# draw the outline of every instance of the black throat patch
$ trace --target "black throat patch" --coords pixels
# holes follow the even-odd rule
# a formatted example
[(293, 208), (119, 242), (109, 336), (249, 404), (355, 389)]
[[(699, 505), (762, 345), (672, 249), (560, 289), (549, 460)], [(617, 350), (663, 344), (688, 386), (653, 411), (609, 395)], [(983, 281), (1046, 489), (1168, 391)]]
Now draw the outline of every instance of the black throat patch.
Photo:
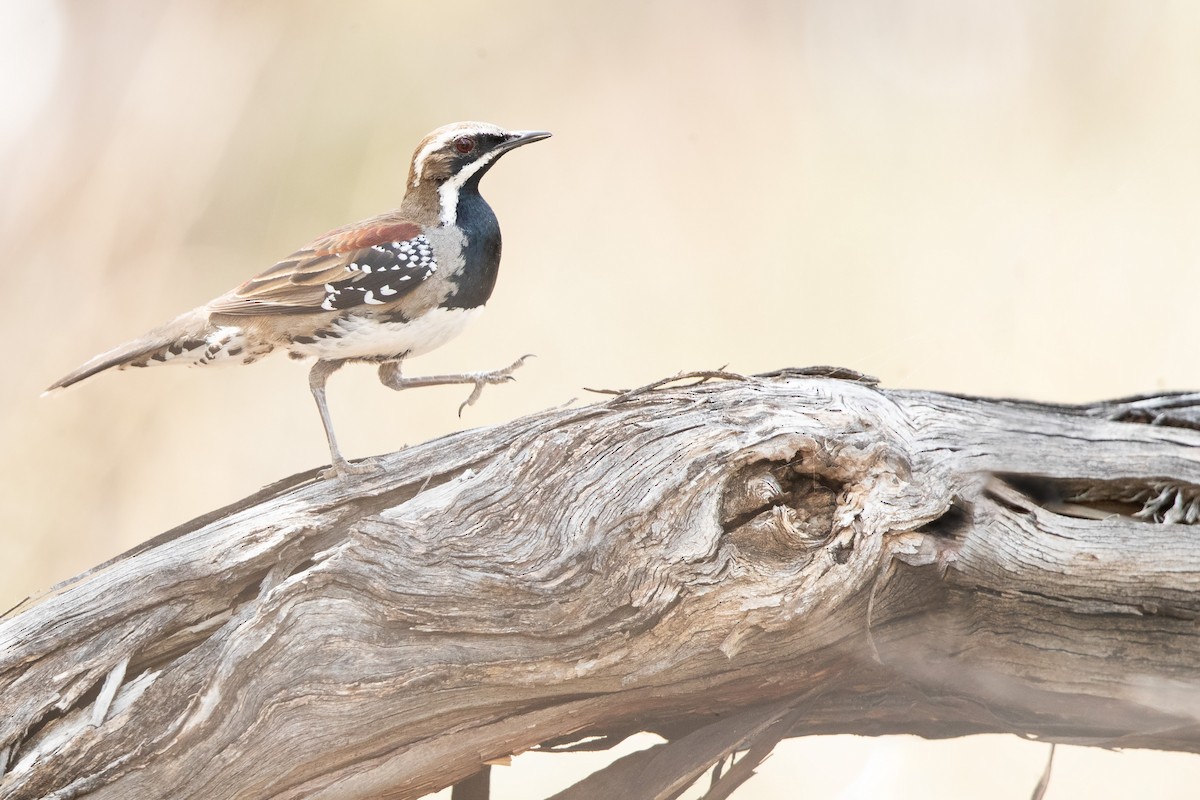
[(442, 303), (443, 307), (469, 309), (484, 305), (492, 294), (497, 278), (501, 255), (501, 236), (497, 218), (490, 207), (478, 192), (478, 176), (473, 176), (460, 190), (457, 213), (457, 225), (462, 229), (465, 239), (463, 254), (464, 266), (460, 272), (450, 278), (455, 288), (452, 294)]

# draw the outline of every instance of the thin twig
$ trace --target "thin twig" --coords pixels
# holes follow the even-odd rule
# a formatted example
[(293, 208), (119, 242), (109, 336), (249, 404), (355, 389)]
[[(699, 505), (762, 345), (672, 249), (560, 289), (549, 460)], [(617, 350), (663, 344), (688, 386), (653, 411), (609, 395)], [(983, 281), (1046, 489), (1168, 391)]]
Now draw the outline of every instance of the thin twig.
[(1043, 800), (1045, 794), (1049, 784), (1056, 748), (1056, 744), (1052, 743), (1050, 749), (1048, 758), (1043, 772), (1031, 796), (1031, 800)]
[(749, 381), (749, 378), (741, 374), (718, 369), (718, 370), (695, 371), (680, 373), (625, 392), (615, 398), (613, 402), (622, 402), (641, 394), (649, 392), (680, 381), (694, 379), (694, 382), (673, 388), (693, 388), (714, 379), (734, 381)]
[(703, 384), (715, 379), (745, 381), (750, 380), (747, 376), (737, 373), (727, 371), (724, 365), (719, 369), (683, 372), (677, 374), (634, 389), (600, 389), (583, 387), (584, 391), (600, 394), (616, 396), (620, 400), (650, 391), (681, 380), (696, 379), (693, 383), (674, 388), (689, 388)]

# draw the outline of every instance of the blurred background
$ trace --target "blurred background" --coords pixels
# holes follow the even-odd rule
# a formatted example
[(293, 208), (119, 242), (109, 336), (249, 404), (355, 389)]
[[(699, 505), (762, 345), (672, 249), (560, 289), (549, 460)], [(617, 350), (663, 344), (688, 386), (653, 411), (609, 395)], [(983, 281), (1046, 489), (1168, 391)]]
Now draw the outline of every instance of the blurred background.
[[(831, 363), (877, 375), (888, 385), (1072, 402), (1200, 385), (1195, 304), (1200, 292), (1200, 3), (1102, 0), (710, 2), (379, 1), (7, 0), (0, 5), (0, 228), (5, 255), (3, 333), (0, 604), (5, 608), (175, 525), (328, 458), (303, 367), (280, 356), (243, 369), (157, 369), (105, 374), (51, 399), (38, 399), (43, 387), (94, 355), (226, 290), (327, 229), (398, 205), (413, 147), (428, 129), (464, 118), (553, 131), (556, 138), (507, 157), (483, 184), (505, 230), (505, 263), (487, 315), (457, 341), (410, 364), (409, 374), (496, 368), (529, 351), (539, 357), (457, 419), (462, 387), (392, 393), (364, 366), (347, 368), (330, 380), (330, 405), (344, 451), (352, 459), (589, 396), (580, 387), (633, 387), (682, 370), (720, 367), (746, 372)], [(1027, 798), (1044, 764), (1046, 745), (997, 736), (942, 742), (840, 737), (786, 742), (738, 798)], [(1200, 769), (1197, 756), (1061, 748), (1048, 798), (1194, 797)], [(495, 775), (498, 798), (524, 798), (564, 786), (613, 756), (522, 756)]]

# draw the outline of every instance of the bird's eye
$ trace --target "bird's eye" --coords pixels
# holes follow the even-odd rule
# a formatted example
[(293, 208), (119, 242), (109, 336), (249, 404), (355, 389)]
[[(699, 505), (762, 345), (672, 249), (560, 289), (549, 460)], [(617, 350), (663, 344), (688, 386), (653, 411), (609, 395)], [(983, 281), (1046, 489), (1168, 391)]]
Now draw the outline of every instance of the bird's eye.
[(468, 136), (463, 136), (455, 139), (454, 146), (457, 151), (462, 154), (470, 153), (475, 148), (475, 143), (474, 139)]

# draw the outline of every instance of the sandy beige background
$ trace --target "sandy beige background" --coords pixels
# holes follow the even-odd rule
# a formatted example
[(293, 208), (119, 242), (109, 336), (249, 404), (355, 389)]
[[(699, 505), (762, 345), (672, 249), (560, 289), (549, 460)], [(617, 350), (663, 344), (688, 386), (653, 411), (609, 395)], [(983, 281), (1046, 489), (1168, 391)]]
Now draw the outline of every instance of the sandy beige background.
[[(4, 252), (0, 578), (0, 605), (6, 607), (178, 523), (328, 458), (303, 368), (280, 357), (246, 369), (159, 369), (104, 375), (51, 400), (38, 399), (40, 389), (93, 354), (226, 290), (325, 229), (396, 206), (413, 146), (428, 129), (459, 118), (554, 131), (556, 138), (507, 157), (483, 184), (506, 232), (504, 269), (487, 315), (456, 342), (411, 364), (412, 374), (502, 366), (525, 351), (538, 354), (513, 385), (493, 388), (459, 421), (457, 387), (396, 394), (381, 387), (368, 367), (348, 368), (330, 381), (331, 408), (346, 453), (354, 458), (581, 398), (583, 386), (631, 387), (680, 370), (721, 366), (748, 372), (817, 363), (848, 365), (902, 386), (1069, 401), (1200, 385), (1196, 315), (1200, 282), (1200, 3), (813, 0), (809, 2), (268, 2), (169, 0), (7, 0), (0, 7), (0, 231)], [(942, 743), (840, 737), (788, 743), (739, 798), (1028, 797), (1047, 747), (1002, 736)], [(1048, 798), (1195, 797), (1200, 789), (1200, 758), (1065, 748)], [(532, 755), (497, 775), (498, 798), (523, 798), (570, 782), (584, 761)]]

